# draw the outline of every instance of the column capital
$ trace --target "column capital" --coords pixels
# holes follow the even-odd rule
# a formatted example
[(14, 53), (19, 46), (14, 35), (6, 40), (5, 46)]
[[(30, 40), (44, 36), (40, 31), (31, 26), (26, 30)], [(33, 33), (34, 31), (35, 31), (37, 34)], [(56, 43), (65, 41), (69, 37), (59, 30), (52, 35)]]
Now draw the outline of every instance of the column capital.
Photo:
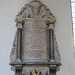
[(54, 24), (49, 24), (49, 29), (54, 29), (55, 25), (54, 27)]
[(18, 22), (16, 26), (18, 28), (22, 28), (22, 22)]

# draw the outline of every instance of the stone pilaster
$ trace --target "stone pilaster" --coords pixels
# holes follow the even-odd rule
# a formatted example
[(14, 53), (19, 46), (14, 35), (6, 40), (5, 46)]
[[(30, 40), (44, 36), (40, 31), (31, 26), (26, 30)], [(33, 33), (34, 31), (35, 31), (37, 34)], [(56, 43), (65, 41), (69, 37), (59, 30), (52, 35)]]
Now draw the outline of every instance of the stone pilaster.
[(22, 62), (21, 57), (22, 59), (21, 55), (22, 57), (22, 24), (23, 23), (19, 22), (17, 24), (17, 52), (16, 56), (17, 54), (16, 62)]
[[(49, 56), (50, 62), (54, 63), (53, 62), (55, 63), (55, 54), (54, 50), (55, 52), (54, 47), (54, 25), (53, 24), (49, 24)], [(51, 65), (49, 66), (50, 74), (48, 75), (56, 75), (56, 71), (57, 67), (56, 66), (58, 65)]]
[(54, 62), (55, 57), (54, 54), (54, 26), (55, 25), (51, 24), (49, 26), (49, 54), (50, 62)]

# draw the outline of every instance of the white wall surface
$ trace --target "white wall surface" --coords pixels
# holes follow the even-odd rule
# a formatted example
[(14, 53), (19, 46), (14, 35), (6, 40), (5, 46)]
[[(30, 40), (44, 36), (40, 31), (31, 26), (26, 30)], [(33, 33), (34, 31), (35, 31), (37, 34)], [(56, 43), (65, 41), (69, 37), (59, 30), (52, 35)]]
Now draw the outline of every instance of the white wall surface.
[[(56, 74), (59, 75), (75, 75), (75, 60), (74, 56), (73, 43), (73, 34), (72, 29), (71, 14), (70, 4), (70, 0), (39, 0), (43, 3), (49, 8), (56, 18), (57, 22), (55, 25), (56, 25), (55, 30), (55, 32), (57, 40), (58, 46), (60, 51), (61, 59), (62, 66), (60, 67), (60, 71)], [(9, 61), (10, 63), (9, 59), (10, 51), (11, 51), (14, 38), (16, 29), (16, 25), (15, 27), (16, 24), (14, 20), (17, 14), (21, 9), (24, 5), (26, 3), (30, 2), (30, 0), (0, 0), (0, 75), (14, 75), (14, 71), (13, 73), (10, 69)]]

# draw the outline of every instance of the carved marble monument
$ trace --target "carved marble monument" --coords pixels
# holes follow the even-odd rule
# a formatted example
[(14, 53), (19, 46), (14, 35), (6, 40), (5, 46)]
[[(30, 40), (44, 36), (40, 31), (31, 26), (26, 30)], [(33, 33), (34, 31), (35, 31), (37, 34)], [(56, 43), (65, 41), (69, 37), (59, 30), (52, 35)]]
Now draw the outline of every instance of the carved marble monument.
[(39, 1), (31, 1), (30, 3), (25, 5), (21, 10), (16, 17), (16, 25), (17, 29), (14, 40), (13, 45), (12, 52), (11, 50), (10, 59), (11, 63), (10, 64), (12, 69), (15, 73), (15, 75), (56, 75), (56, 73), (59, 69), (61, 59), (60, 56), (56, 40), (54, 33), (55, 21), (56, 23), (55, 17), (53, 15), (46, 6)]

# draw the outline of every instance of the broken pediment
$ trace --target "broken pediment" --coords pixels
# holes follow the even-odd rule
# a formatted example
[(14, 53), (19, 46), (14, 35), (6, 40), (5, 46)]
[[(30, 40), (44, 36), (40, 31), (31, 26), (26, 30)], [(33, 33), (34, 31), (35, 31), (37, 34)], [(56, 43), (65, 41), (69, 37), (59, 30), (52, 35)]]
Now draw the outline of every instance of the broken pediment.
[(30, 2), (30, 3), (25, 5), (21, 10), (16, 17), (16, 21), (26, 21), (31, 20), (32, 22), (33, 18), (36, 19), (35, 21), (39, 19), (42, 21), (54, 23), (56, 22), (55, 17), (53, 15), (46, 6), (39, 1), (34, 1)]

